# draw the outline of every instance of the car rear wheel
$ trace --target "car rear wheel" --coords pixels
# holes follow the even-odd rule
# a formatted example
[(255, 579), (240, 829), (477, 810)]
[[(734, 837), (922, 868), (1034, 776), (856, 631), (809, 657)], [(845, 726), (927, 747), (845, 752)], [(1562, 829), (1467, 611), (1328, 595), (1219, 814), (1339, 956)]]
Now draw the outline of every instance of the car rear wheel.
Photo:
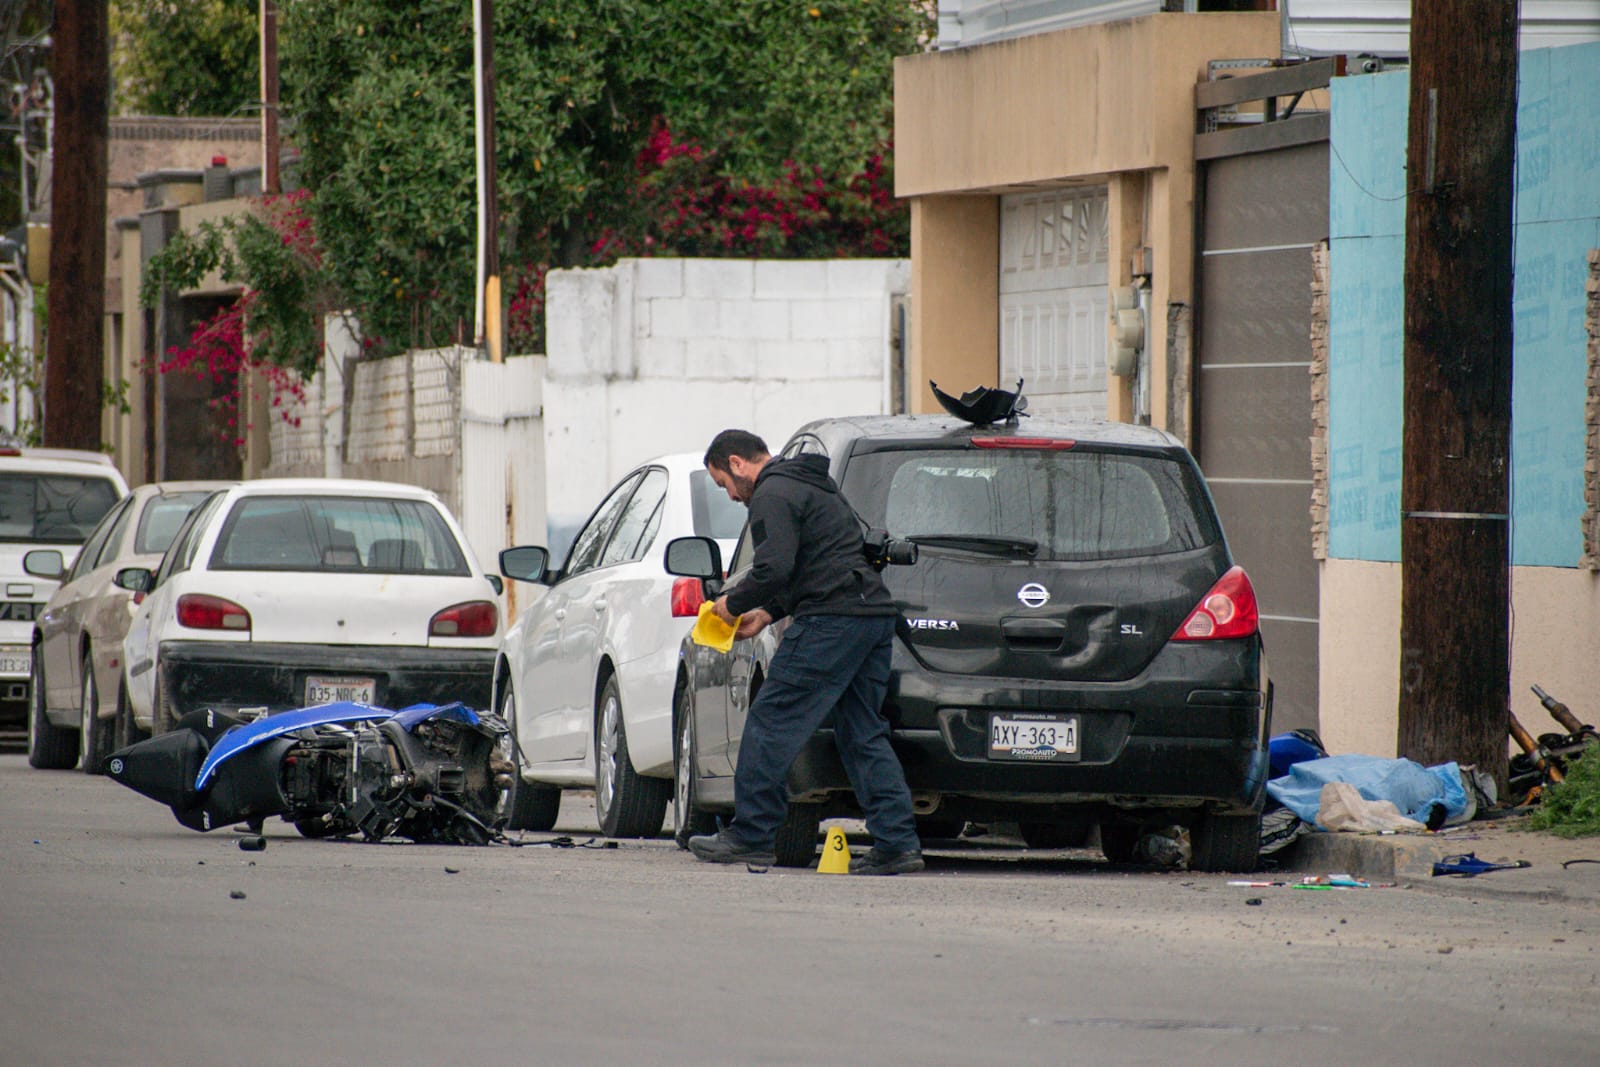
[(1248, 815), (1221, 815), (1208, 812), (1200, 817), (1191, 829), (1191, 852), (1190, 869), (1205, 872), (1250, 872), (1258, 865), (1261, 828), (1260, 812)]
[(158, 735), (168, 732), (175, 727), (177, 716), (166, 696), (165, 687), (162, 683), (160, 668), (157, 666), (152, 695), (152, 735)]
[(99, 715), (99, 697), (91, 653), (85, 649), (82, 661), (81, 713), (80, 744), (80, 768), (85, 774), (98, 775), (103, 773), (101, 765), (112, 749), (114, 723), (101, 719)]
[(42, 660), (42, 648), (37, 645), (33, 648), (30, 678), (28, 727), (28, 752), (30, 766), (41, 769), (71, 769), (79, 759), (79, 746), (78, 731), (56, 727), (49, 720), (45, 710), (45, 678)]
[(822, 811), (822, 805), (810, 803), (790, 802), (785, 820), (777, 832), (774, 848), (776, 866), (798, 868), (809, 867), (815, 858)]
[(715, 815), (698, 809), (698, 789), (695, 776), (697, 761), (697, 740), (692, 697), (686, 685), (679, 692), (676, 704), (678, 735), (674, 798), (674, 838), (680, 849), (687, 849), (690, 836), (714, 833), (716, 826)]
[(659, 835), (664, 825), (666, 809), (674, 784), (668, 779), (642, 777), (634, 770), (629, 753), (617, 679), (613, 674), (602, 689), (596, 720), (596, 812), (602, 833), (607, 837), (648, 838)]
[(508, 678), (501, 696), (499, 713), (510, 729), (503, 744), (502, 755), (516, 767), (511, 786), (504, 793), (501, 809), (506, 815), (505, 829), (544, 832), (553, 828), (558, 818), (562, 790), (556, 787), (534, 785), (521, 778), (521, 762), (516, 740), (516, 704), (514, 690)]
[(138, 727), (134, 719), (132, 709), (128, 697), (125, 677), (119, 679), (115, 725), (115, 747), (119, 749), (149, 738), (148, 732)]

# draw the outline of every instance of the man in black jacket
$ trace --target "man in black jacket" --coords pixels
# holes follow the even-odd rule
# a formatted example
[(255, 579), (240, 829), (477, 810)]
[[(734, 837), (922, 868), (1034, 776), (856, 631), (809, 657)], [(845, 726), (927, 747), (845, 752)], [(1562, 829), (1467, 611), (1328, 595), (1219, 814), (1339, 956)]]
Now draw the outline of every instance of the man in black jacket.
[(831, 715), (835, 740), (874, 841), (873, 849), (850, 864), (852, 874), (900, 874), (924, 867), (905, 775), (889, 741), (889, 727), (881, 709), (888, 682), (897, 608), (883, 581), (864, 556), (861, 526), (829, 475), (826, 457), (809, 455), (774, 461), (761, 438), (742, 430), (725, 430), (713, 440), (703, 460), (710, 475), (735, 501), (747, 503), (755, 556), (749, 573), (715, 603), (714, 610), (729, 625), (739, 620), (738, 637), (751, 637), (785, 614), (793, 617), (744, 724), (735, 776), (735, 819), (716, 834), (690, 837), (689, 849), (705, 862), (772, 864), (776, 834), (787, 813), (787, 771), (806, 742)]

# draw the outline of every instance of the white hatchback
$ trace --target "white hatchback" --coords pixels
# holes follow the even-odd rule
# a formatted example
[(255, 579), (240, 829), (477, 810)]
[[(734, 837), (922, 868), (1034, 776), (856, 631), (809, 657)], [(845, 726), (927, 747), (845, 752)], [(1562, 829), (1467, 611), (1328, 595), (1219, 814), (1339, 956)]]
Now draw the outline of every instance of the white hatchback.
[(744, 506), (732, 502), (705, 471), (698, 455), (668, 455), (639, 466), (613, 487), (578, 533), (563, 567), (554, 570), (544, 547), (517, 547), (501, 553), (502, 574), (546, 587), (544, 594), (527, 608), (505, 634), (495, 666), (495, 706), (514, 729), (522, 775), (510, 803), (511, 828), (547, 830), (555, 823), (562, 788), (594, 788), (601, 831), (611, 837), (653, 837), (661, 831), (674, 780), (672, 704), (679, 644), (693, 624), (703, 597), (700, 580), (669, 577), (663, 569), (664, 546), (678, 536), (715, 537), (729, 554), (746, 518)]
[(489, 706), (491, 667), (499, 634), (498, 579), (482, 573), (457, 523), (433, 493), (412, 486), (379, 482), (321, 479), (270, 479), (244, 483), (215, 494), (195, 509), (154, 571), (132, 567), (117, 574), (118, 584), (144, 594), (124, 640), (127, 699), (135, 726), (157, 733), (170, 729), (182, 714), (203, 708), (252, 715), (346, 700), (397, 708), (420, 702)]

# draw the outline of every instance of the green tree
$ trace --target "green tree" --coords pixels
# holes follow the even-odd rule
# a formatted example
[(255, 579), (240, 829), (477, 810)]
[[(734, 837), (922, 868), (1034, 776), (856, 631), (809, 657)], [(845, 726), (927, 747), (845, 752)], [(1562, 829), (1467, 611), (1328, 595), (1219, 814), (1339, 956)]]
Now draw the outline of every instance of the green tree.
[[(713, 198), (723, 214), (749, 190), (785, 188), (772, 195), (793, 207), (801, 178), (845, 189), (871, 171), (870, 186), (881, 181), (880, 156), (891, 126), (892, 59), (921, 48), (931, 32), (932, 5), (914, 0), (722, 0), (714, 4), (662, 3), (655, 0), (501, 0), (495, 5), (496, 129), (503, 260), (526, 278), (541, 278), (544, 267), (589, 264), (624, 251), (648, 251), (653, 212)], [(284, 0), (281, 44), (287, 106), (301, 153), (300, 179), (314, 194), (310, 207), (328, 265), (371, 335), (390, 345), (445, 343), (472, 317), (475, 244), (472, 6), (469, 0)], [(765, 241), (723, 245), (726, 254), (815, 254), (815, 247)], [(671, 143), (699, 148), (691, 169), (653, 155), (664, 129)], [(707, 236), (678, 234), (675, 244), (700, 250)], [(868, 195), (865, 210), (892, 213), (901, 209)], [(686, 175), (715, 191), (681, 189)], [(647, 184), (661, 195), (640, 196)]]
[(259, 0), (110, 0), (115, 110), (120, 113), (192, 116), (228, 116), (259, 100)]

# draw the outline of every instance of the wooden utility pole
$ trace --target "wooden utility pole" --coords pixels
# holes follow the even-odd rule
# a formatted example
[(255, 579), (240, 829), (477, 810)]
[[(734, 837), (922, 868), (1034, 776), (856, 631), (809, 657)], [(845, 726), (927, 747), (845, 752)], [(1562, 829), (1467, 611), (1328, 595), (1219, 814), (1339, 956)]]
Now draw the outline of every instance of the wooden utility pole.
[(1518, 15), (1517, 0), (1412, 0), (1405, 265), (1403, 480), (1401, 504), (1402, 609), (1398, 752), (1426, 765), (1452, 760), (1475, 765), (1505, 782), (1509, 686), (1509, 483), (1512, 370), (1512, 223)]
[(260, 38), (260, 78), (262, 98), (261, 124), (263, 161), (262, 166), (262, 192), (268, 196), (281, 192), (279, 169), (279, 82), (276, 3), (272, 0), (260, 0), (259, 10)]
[(43, 437), (46, 446), (100, 449), (103, 387), (109, 87), (108, 0), (56, 0), (53, 31), (54, 131), (52, 143), (51, 249), (50, 253)]

